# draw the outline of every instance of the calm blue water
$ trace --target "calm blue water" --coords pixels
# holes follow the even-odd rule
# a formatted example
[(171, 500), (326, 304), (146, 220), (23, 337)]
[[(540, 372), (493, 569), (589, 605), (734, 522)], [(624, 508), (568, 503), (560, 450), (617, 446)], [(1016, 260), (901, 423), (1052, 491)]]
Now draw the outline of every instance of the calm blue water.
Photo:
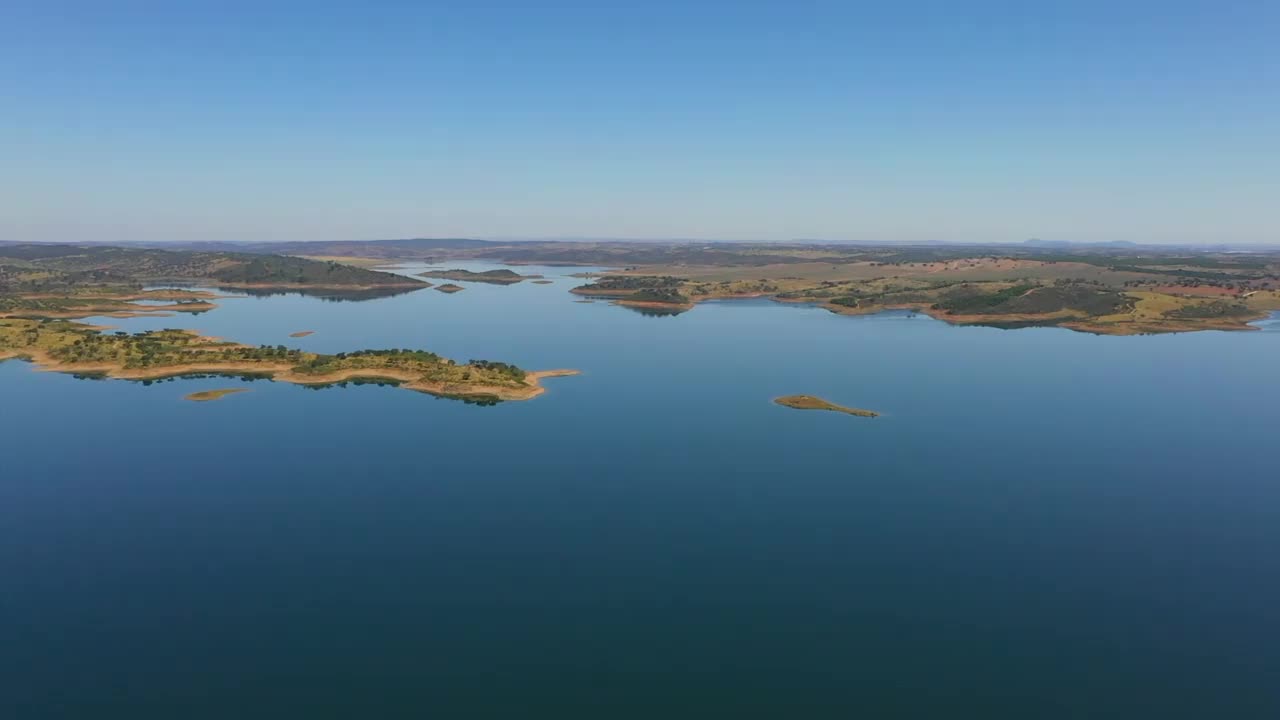
[[(510, 360), (529, 368), (579, 367), (582, 376), (547, 381), (551, 392), (532, 402), (477, 407), (390, 388), (309, 389), (257, 381), (252, 392), (202, 405), (181, 399), (194, 390), (234, 386), (227, 378), (142, 385), (35, 372), (19, 361), (0, 366), (0, 718), (552, 717), (557, 718), (861, 717), (1275, 717), (1280, 710), (1280, 457), (1280, 321), (1258, 331), (1108, 339), (1053, 329), (956, 328), (907, 313), (855, 318), (763, 301), (709, 303), (678, 317), (650, 317), (602, 302), (574, 303), (572, 268), (524, 268), (556, 277), (553, 285), (476, 286), (451, 296), (431, 290), (357, 303), (294, 296), (231, 299), (202, 316), (103, 321), (129, 330), (182, 326), (243, 341), (336, 351), (367, 347), (423, 347), (457, 358)], [(778, 408), (772, 397), (803, 392), (886, 413), (874, 420)]]

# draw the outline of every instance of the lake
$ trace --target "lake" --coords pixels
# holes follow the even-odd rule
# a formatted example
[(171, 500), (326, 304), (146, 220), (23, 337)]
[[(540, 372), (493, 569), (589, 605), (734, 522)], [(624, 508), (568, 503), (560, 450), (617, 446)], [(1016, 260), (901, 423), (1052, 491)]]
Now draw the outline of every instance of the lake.
[[(428, 290), (350, 303), (293, 294), (229, 299), (202, 316), (94, 320), (131, 331), (179, 326), (235, 340), (328, 352), (381, 347), (425, 348), (456, 359), (508, 360), (529, 369), (580, 368), (582, 376), (546, 380), (548, 392), (537, 400), (482, 407), (381, 386), (317, 389), (260, 381), (217, 403), (184, 402), (190, 392), (240, 386), (230, 378), (143, 383), (82, 380), (11, 361), (0, 364), (0, 718), (554, 717), (559, 718), (860, 717), (1276, 717), (1280, 710), (1280, 320), (1261, 321), (1260, 331), (1104, 338), (1057, 329), (961, 328), (905, 312), (853, 318), (767, 300), (710, 302), (679, 316), (656, 317), (568, 294), (582, 268), (525, 267), (554, 281), (505, 287), (470, 283), (454, 295)], [(802, 392), (884, 414), (875, 420), (779, 407), (772, 398)]]

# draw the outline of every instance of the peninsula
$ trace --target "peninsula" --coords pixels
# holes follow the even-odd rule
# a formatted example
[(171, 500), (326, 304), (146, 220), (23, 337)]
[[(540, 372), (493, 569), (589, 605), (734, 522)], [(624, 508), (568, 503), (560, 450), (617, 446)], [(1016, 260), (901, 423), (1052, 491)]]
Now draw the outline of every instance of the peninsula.
[(597, 282), (573, 288), (570, 293), (588, 297), (598, 297), (611, 300), (618, 305), (642, 309), (646, 308), (666, 310), (676, 313), (691, 310), (694, 306), (694, 299), (683, 292), (680, 281), (676, 278), (669, 276), (643, 276), (614, 275), (606, 276)]
[(526, 371), (509, 363), (475, 360), (462, 364), (427, 351), (408, 349), (366, 350), (333, 354), (311, 353), (279, 346), (248, 346), (174, 329), (136, 333), (105, 333), (91, 326), (63, 320), (0, 319), (0, 360), (24, 357), (44, 370), (134, 380), (196, 375), (258, 376), (281, 382), (318, 386), (354, 381), (379, 381), (438, 396), (488, 402), (532, 399), (545, 392), (541, 379), (578, 374), (575, 370)]

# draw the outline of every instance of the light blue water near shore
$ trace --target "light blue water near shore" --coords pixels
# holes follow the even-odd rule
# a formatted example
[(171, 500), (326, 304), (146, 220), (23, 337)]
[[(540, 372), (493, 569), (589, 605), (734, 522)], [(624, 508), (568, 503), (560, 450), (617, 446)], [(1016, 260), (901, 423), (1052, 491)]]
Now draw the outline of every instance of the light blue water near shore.
[[(335, 352), (363, 347), (423, 347), (452, 357), (508, 360), (532, 369), (578, 367), (583, 375), (547, 381), (549, 393), (533, 401), (481, 408), (392, 388), (311, 389), (265, 382), (213, 404), (182, 401), (186, 393), (238, 384), (223, 378), (142, 385), (35, 372), (22, 362), (0, 363), (0, 717), (271, 717), (1270, 717), (1280, 710), (1280, 492), (1276, 445), (1280, 423), (1280, 322), (1264, 320), (1262, 331), (1115, 338), (1051, 329), (958, 328), (903, 312), (856, 318), (765, 301), (710, 302), (678, 317), (650, 317), (603, 302), (574, 303), (572, 268), (519, 268), (552, 276), (554, 285), (467, 286), (454, 296), (428, 290), (361, 303), (288, 296), (230, 299), (201, 316), (101, 321), (129, 330), (182, 326), (237, 340)], [(802, 392), (885, 413), (873, 420), (777, 407), (772, 397)]]

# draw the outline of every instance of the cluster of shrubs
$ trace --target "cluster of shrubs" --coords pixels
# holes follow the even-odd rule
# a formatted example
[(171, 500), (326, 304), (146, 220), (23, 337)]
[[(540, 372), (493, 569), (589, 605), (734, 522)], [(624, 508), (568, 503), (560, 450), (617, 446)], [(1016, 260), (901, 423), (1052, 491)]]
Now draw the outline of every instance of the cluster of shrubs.
[(515, 365), (503, 362), (482, 360), (472, 360), (467, 364), (474, 368), (482, 370), (492, 371), (504, 374), (518, 380), (523, 381), (526, 374), (523, 369)]
[(633, 301), (662, 303), (669, 304), (688, 304), (691, 300), (674, 288), (656, 288), (637, 291), (627, 296), (627, 299)]
[(678, 278), (671, 276), (607, 276), (586, 287), (598, 290), (613, 290), (624, 291), (670, 289), (675, 289), (679, 287), (682, 281)]
[(1238, 317), (1250, 315), (1252, 311), (1244, 305), (1223, 300), (1216, 300), (1210, 302), (1193, 305), (1188, 305), (1166, 312), (1165, 316), (1170, 318), (1187, 319), (1205, 319)]

